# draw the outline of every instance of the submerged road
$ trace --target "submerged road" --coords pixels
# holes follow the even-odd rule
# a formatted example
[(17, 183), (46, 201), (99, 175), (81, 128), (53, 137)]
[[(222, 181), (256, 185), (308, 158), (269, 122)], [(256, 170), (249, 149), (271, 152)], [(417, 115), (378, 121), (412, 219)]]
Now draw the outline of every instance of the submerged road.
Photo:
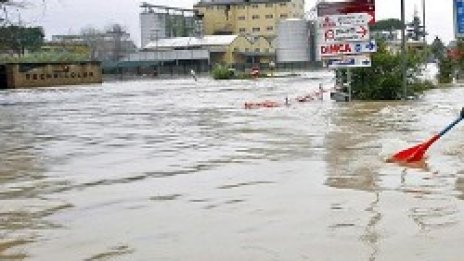
[[(464, 125), (459, 125), (435, 144), (428, 152), (428, 169), (410, 169), (384, 162), (391, 153), (429, 138), (455, 118), (464, 104), (464, 88), (454, 87), (429, 91), (420, 101), (400, 102), (369, 102), (337, 103), (327, 100), (296, 103), (293, 98), (317, 90), (321, 80), (327, 88), (333, 81), (330, 74), (310, 73), (299, 77), (240, 81), (215, 81), (201, 77), (197, 83), (191, 79), (115, 82), (96, 86), (0, 91), (0, 260), (345, 260), (461, 260), (461, 247), (464, 237)], [(292, 102), (288, 107), (245, 110), (242, 105), (247, 101), (277, 100), (282, 103), (287, 95)]]

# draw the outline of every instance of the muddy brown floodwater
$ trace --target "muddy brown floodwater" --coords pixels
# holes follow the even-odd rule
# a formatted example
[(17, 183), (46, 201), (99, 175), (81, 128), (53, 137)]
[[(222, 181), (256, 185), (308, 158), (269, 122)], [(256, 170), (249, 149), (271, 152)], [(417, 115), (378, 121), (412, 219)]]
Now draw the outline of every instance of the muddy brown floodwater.
[[(414, 169), (386, 163), (385, 159), (392, 153), (425, 140), (455, 119), (464, 103), (464, 87), (454, 87), (429, 91), (420, 101), (335, 103), (328, 100), (295, 104), (294, 98), (317, 89), (321, 80), (326, 88), (331, 85), (331, 75), (326, 73), (309, 73), (299, 77), (242, 81), (214, 81), (203, 77), (196, 83), (192, 79), (150, 80), (106, 83), (101, 86), (0, 91), (0, 260), (333, 260), (464, 260), (461, 247), (464, 239), (464, 124), (459, 125), (429, 149), (426, 169)], [(244, 101), (283, 100), (286, 95), (292, 101), (289, 107), (244, 110)]]

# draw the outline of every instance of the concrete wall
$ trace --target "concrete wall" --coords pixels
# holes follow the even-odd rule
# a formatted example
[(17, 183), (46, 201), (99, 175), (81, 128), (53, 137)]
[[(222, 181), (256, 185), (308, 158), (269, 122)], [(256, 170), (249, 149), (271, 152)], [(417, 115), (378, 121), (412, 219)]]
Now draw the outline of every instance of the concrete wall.
[(100, 63), (94, 62), (85, 62), (81, 63), (28, 63), (6, 64), (7, 80), (7, 88), (20, 88), (43, 87), (65, 85), (72, 85), (98, 83), (102, 83), (102, 75)]

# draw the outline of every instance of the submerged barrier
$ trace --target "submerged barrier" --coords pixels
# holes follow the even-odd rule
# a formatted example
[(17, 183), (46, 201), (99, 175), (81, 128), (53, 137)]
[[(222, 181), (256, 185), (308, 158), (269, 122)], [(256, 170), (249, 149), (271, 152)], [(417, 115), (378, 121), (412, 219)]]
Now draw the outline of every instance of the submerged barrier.
[(281, 104), (277, 102), (268, 100), (266, 100), (262, 102), (245, 102), (244, 106), (246, 110), (247, 109), (251, 109), (266, 108), (273, 108), (282, 106), (284, 104)]
[[(283, 103), (276, 101), (266, 100), (257, 102), (249, 101), (244, 103), (244, 108), (247, 109), (271, 108), (273, 108), (280, 107), (286, 105), (290, 105), (290, 98), (289, 100), (287, 96), (284, 101)], [(306, 95), (302, 96), (298, 96), (294, 98), (295, 101), (299, 103), (303, 103), (318, 100), (322, 100), (322, 97), (323, 93), (331, 91), (333, 88), (325, 90), (321, 89), (320, 91), (315, 91)]]

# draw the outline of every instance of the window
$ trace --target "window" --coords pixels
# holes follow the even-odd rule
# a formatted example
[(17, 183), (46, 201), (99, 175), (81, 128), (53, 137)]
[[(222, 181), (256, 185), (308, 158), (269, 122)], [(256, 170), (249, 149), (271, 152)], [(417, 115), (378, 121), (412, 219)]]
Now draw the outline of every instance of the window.
[(268, 53), (270, 52), (269, 48), (265, 48), (265, 52)]
[(239, 15), (238, 20), (245, 20), (245, 16), (240, 16)]
[(259, 6), (257, 4), (253, 4), (251, 6), (253, 9), (257, 9)]
[(260, 16), (258, 15), (252, 15), (252, 19), (255, 20), (260, 18)]
[(212, 6), (207, 6), (206, 8), (207, 10), (211, 10), (215, 8)]
[(273, 6), (273, 4), (271, 3), (266, 3), (265, 6), (266, 7), (268, 8)]
[(281, 18), (283, 19), (288, 18), (288, 15), (286, 14), (281, 14), (280, 17)]
[(279, 6), (283, 7), (287, 6), (287, 3), (279, 3)]
[(239, 52), (239, 48), (237, 47), (235, 47), (234, 50), (234, 52)]
[(273, 18), (273, 14), (269, 14), (264, 16), (266, 17), (264, 18), (268, 19), (272, 19)]
[(249, 48), (245, 48), (245, 52), (249, 52)]
[(255, 52), (259, 52), (258, 53), (260, 52), (260, 48), (255, 48)]
[(274, 30), (273, 26), (267, 26), (266, 29), (268, 31), (273, 31)]
[(252, 32), (260, 32), (260, 28), (258, 27), (254, 28), (252, 28)]
[(239, 28), (239, 32), (241, 33), (245, 33), (246, 31), (246, 29), (244, 28)]
[(245, 6), (243, 5), (239, 5), (238, 4), (237, 9), (245, 9)]

